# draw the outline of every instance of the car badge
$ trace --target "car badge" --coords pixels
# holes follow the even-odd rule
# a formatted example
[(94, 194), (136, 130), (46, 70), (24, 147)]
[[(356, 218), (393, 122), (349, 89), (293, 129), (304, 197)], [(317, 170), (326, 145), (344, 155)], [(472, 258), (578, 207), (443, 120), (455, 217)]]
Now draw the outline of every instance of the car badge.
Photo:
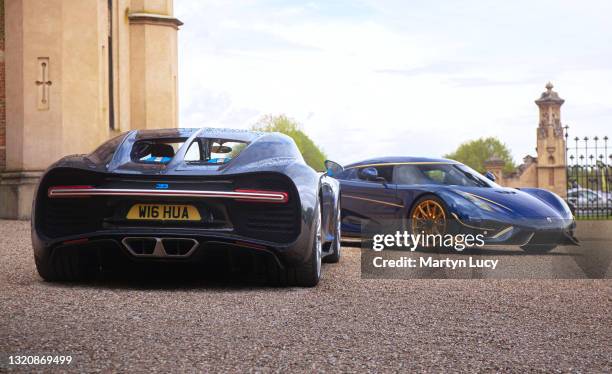
[(552, 223), (552, 218), (550, 217), (546, 217), (546, 220), (550, 223)]
[(157, 183), (155, 186), (156, 189), (168, 189), (169, 185), (165, 183)]

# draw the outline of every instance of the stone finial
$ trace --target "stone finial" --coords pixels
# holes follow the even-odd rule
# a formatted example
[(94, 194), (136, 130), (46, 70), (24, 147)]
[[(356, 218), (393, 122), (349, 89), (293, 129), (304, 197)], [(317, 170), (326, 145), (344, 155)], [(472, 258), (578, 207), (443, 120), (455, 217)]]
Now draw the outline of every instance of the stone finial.
[(560, 98), (557, 92), (556, 92), (552, 90), (554, 86), (551, 82), (549, 82), (545, 85), (546, 91), (542, 93), (539, 99), (535, 100), (535, 103), (539, 105), (542, 104), (556, 104), (561, 105), (564, 103), (564, 99)]

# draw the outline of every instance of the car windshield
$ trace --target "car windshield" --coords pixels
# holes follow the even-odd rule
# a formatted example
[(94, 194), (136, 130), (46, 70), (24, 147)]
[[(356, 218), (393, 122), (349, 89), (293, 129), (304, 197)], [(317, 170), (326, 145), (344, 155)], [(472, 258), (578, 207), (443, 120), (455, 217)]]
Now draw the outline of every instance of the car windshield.
[(474, 187), (500, 187), (474, 170), (462, 164), (438, 163), (432, 163), (430, 164), (414, 164), (396, 165), (394, 170), (393, 177), (395, 183), (400, 184), (427, 184), (450, 185)]

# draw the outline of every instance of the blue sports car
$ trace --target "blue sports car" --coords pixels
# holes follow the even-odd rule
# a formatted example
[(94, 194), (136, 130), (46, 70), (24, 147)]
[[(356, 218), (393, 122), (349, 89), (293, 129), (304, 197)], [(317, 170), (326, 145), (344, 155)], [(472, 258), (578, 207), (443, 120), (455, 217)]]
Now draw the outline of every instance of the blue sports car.
[(380, 225), (385, 226), (390, 222), (401, 223), (402, 227), (414, 234), (421, 232), (442, 234), (455, 232), (481, 234), (486, 245), (518, 245), (527, 252), (547, 252), (559, 245), (576, 245), (577, 241), (573, 234), (575, 222), (568, 205), (558, 196), (550, 191), (534, 188), (504, 188), (495, 183), (495, 176), (489, 172), (485, 176), (454, 160), (410, 157), (387, 157), (362, 161), (343, 167), (331, 161), (326, 162), (328, 174), (341, 181), (342, 236), (361, 236), (363, 227)]

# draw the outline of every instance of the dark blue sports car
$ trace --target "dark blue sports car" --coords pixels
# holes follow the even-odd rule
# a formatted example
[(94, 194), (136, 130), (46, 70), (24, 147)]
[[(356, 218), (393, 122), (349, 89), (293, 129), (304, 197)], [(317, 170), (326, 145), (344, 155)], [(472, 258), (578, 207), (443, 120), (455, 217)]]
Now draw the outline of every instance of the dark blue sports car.
[(416, 234), (420, 232), (444, 234), (454, 230), (463, 233), (481, 234), (486, 244), (518, 245), (527, 252), (547, 252), (559, 245), (578, 244), (572, 233), (576, 223), (568, 206), (559, 196), (549, 191), (535, 188), (505, 188), (496, 184), (493, 173), (487, 173), (485, 177), (467, 166), (453, 160), (409, 157), (386, 157), (357, 162), (344, 167), (330, 161), (326, 163), (329, 174), (341, 181), (342, 236), (361, 236), (363, 227), (380, 225), (384, 227), (390, 222), (401, 223), (402, 227)]

